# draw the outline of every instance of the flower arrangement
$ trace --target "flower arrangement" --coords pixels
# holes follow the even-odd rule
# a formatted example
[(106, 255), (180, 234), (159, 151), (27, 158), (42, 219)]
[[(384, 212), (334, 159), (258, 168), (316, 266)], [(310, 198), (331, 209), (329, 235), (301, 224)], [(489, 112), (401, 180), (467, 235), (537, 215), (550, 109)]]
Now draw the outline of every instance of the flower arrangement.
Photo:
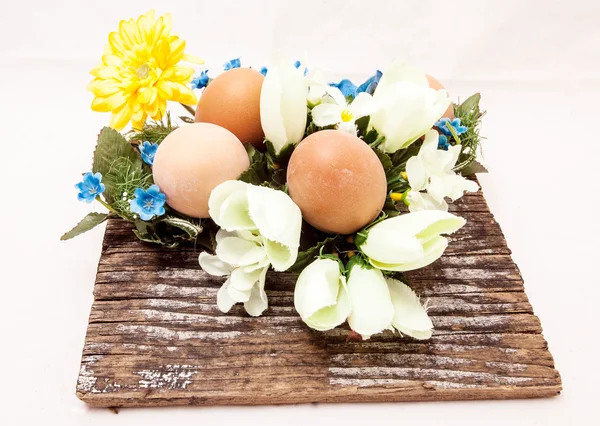
[[(89, 214), (61, 239), (69, 239), (91, 229), (113, 215), (133, 223), (135, 235), (142, 241), (172, 247), (191, 242), (202, 248), (198, 263), (207, 274), (226, 277), (215, 302), (221, 311), (228, 312), (234, 304), (241, 302), (249, 315), (260, 316), (269, 306), (264, 282), (268, 271), (298, 273), (293, 304), (306, 325), (321, 332), (345, 324), (364, 339), (388, 329), (418, 339), (430, 338), (433, 326), (426, 309), (401, 273), (430, 265), (441, 256), (449, 243), (447, 236), (461, 228), (467, 221), (448, 212), (448, 203), (478, 189), (478, 185), (464, 176), (486, 170), (476, 161), (479, 148), (480, 94), (454, 105), (439, 81), (398, 60), (358, 85), (346, 79), (333, 84), (319, 71), (277, 55), (268, 67), (244, 68), (239, 58), (225, 62), (221, 69), (196, 69), (188, 64), (202, 65), (204, 61), (185, 53), (186, 43), (173, 34), (170, 15), (156, 18), (153, 11), (123, 22), (110, 34), (101, 65), (91, 71), (92, 110), (111, 114), (109, 126), (100, 131), (91, 169), (76, 186), (79, 200), (89, 203), (97, 199), (109, 212)], [(175, 123), (167, 109), (167, 101), (181, 104), (191, 116), (181, 116)], [(131, 130), (119, 134), (130, 122)]]

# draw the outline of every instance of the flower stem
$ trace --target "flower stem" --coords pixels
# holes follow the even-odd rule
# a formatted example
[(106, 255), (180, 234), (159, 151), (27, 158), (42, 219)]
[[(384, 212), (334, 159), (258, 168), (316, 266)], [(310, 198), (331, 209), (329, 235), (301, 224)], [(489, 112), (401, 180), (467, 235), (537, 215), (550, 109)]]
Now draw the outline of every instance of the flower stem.
[(98, 196), (97, 198), (96, 196), (96, 200), (111, 212), (118, 215), (118, 213), (109, 205)]
[(195, 117), (195, 114), (196, 112), (194, 108), (188, 105), (186, 105), (182, 103), (180, 103), (187, 112), (193, 117)]

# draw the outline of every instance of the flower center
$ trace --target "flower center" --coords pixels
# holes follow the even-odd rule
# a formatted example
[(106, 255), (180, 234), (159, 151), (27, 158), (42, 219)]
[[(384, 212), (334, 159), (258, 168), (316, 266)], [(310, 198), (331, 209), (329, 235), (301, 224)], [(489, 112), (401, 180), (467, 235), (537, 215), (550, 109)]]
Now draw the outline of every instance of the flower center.
[(343, 122), (349, 122), (353, 120), (353, 116), (352, 112), (347, 109), (345, 109), (342, 111), (341, 118)]
[(90, 186), (89, 193), (93, 195), (94, 194), (96, 194), (98, 189), (97, 186), (92, 186), (91, 188)]
[(145, 208), (149, 210), (152, 208), (153, 204), (153, 200), (151, 199), (147, 199), (144, 204)]
[(145, 79), (148, 77), (150, 70), (150, 68), (148, 64), (144, 63), (138, 68), (136, 73), (139, 78), (141, 79)]

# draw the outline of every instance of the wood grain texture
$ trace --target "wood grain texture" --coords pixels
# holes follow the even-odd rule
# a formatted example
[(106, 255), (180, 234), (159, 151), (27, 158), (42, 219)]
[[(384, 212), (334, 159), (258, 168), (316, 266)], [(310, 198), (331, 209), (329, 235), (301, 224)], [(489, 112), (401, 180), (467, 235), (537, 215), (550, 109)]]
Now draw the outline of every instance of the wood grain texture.
[(453, 236), (446, 254), (433, 265), (407, 274), (410, 284), (422, 298), (428, 300), (429, 311), (435, 326), (434, 336), (428, 341), (417, 341), (387, 332), (364, 342), (346, 342), (349, 330), (345, 327), (323, 333), (309, 330), (293, 309), (294, 274), (268, 274), (267, 285), (270, 307), (261, 318), (251, 318), (239, 304), (228, 314), (221, 314), (215, 305), (216, 295), (223, 279), (205, 274), (198, 266), (198, 254), (191, 246), (173, 250), (163, 249), (138, 241), (126, 222), (114, 219), (108, 221), (94, 292), (95, 299), (91, 312), (77, 387), (77, 396), (90, 405), (104, 407), (187, 405), (210, 405), (277, 404), (319, 402), (363, 402), (527, 398), (554, 396), (561, 392), (561, 380), (543, 336), (539, 319), (535, 316), (525, 293), (521, 276), (511, 257), (501, 230), (489, 210), (482, 193), (466, 195), (451, 206), (451, 210), (467, 219), (467, 225)]

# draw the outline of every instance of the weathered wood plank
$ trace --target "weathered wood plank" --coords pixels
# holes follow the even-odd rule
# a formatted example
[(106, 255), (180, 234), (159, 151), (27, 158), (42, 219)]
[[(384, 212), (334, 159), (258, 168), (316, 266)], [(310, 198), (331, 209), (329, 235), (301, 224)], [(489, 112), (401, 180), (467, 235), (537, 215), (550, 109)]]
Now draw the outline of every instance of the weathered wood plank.
[(307, 329), (293, 309), (293, 290), (296, 276), (292, 274), (268, 274), (267, 282), (270, 307), (261, 318), (248, 317), (241, 306), (235, 306), (229, 314), (222, 314), (215, 306), (216, 293), (223, 280), (200, 271), (197, 260), (198, 252), (190, 245), (171, 251), (136, 241), (129, 224), (116, 220), (108, 221), (94, 292), (95, 300), (92, 307), (77, 388), (77, 395), (90, 405), (116, 407), (128, 406), (277, 404), (315, 402), (415, 401), (422, 400), (531, 398), (558, 395), (562, 382), (525, 292), (520, 272), (512, 260), (502, 232), (489, 210), (482, 193), (466, 195), (449, 209), (466, 218), (468, 224), (453, 236), (446, 254), (432, 266), (406, 274), (410, 284), (426, 303), (436, 329), (430, 341), (417, 341), (387, 332), (363, 342), (347, 342), (348, 326), (322, 333)]

